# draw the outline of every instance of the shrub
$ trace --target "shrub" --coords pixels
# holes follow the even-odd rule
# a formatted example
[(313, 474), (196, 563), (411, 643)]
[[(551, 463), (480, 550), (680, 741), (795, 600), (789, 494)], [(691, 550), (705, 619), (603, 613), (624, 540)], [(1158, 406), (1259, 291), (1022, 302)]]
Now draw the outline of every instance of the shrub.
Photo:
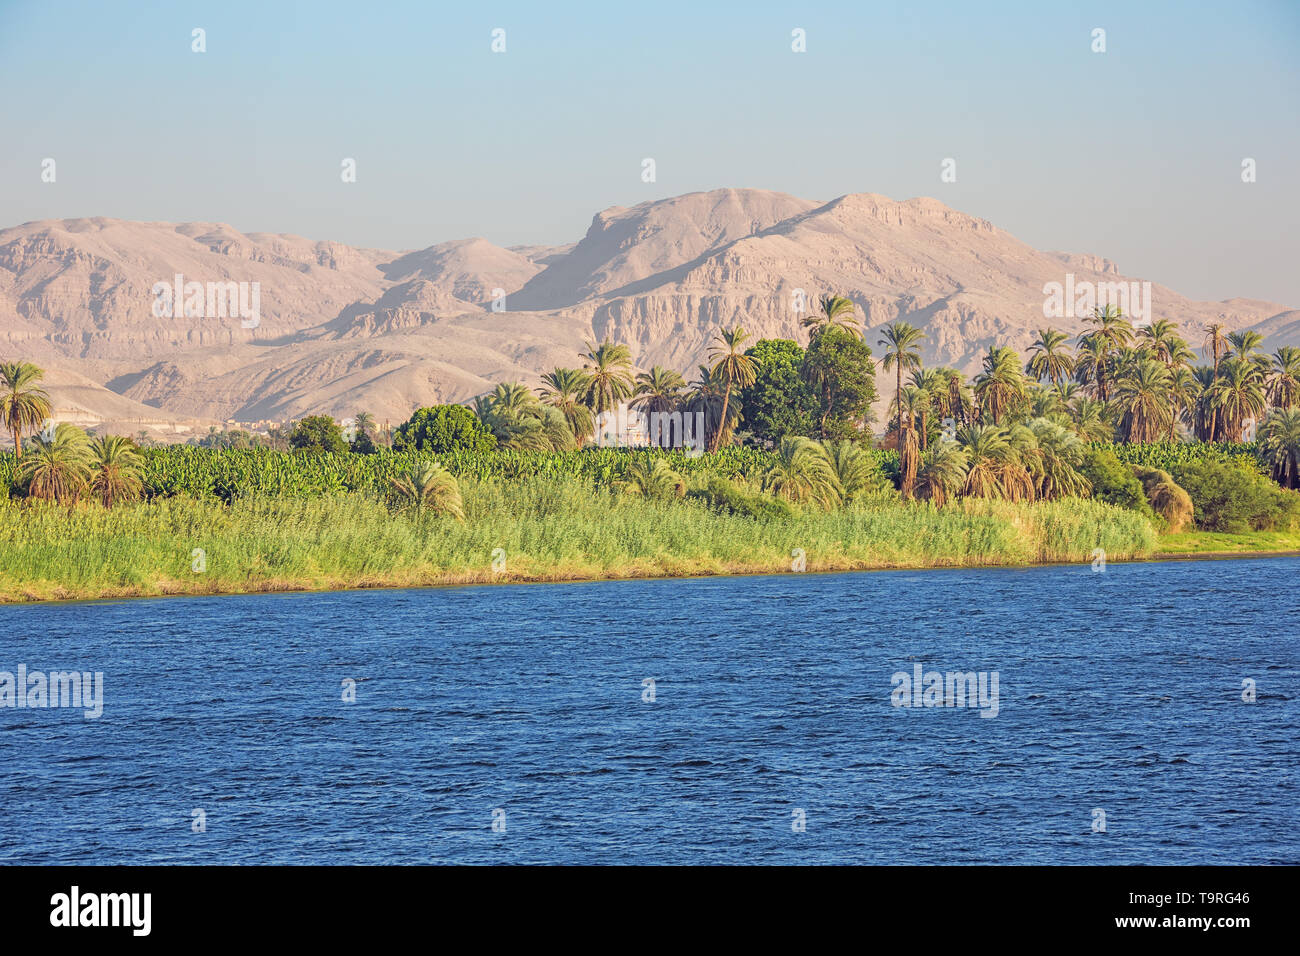
[(1149, 514), (1151, 509), (1142, 484), (1129, 468), (1120, 461), (1112, 448), (1102, 446), (1089, 449), (1079, 471), (1090, 483), (1093, 497), (1107, 503)]
[(735, 483), (725, 478), (715, 476), (710, 478), (704, 489), (691, 491), (688, 496), (704, 500), (713, 510), (726, 514), (733, 514), (756, 519), (780, 519), (793, 517), (796, 511), (788, 502), (769, 495), (749, 492)]
[(1203, 530), (1240, 533), (1246, 531), (1293, 527), (1300, 523), (1300, 494), (1282, 489), (1252, 468), (1236, 463), (1209, 460), (1173, 466), (1173, 477), (1188, 493), (1193, 503), (1196, 526)]

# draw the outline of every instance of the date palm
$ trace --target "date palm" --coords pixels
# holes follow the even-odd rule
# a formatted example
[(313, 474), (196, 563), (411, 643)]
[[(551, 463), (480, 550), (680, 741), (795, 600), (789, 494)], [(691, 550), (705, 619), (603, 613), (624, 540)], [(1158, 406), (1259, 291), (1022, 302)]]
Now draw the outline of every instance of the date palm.
[(558, 410), (564, 417), (578, 442), (583, 442), (594, 433), (594, 417), (590, 408), (581, 399), (588, 385), (588, 377), (581, 370), (566, 368), (556, 368), (542, 376), (542, 386), (538, 391), (543, 403)]
[[(1207, 324), (1204, 328), (1205, 337), (1202, 347), (1203, 354), (1212, 360), (1213, 380), (1218, 380), (1222, 359), (1228, 354), (1230, 347), (1226, 327), (1221, 323), (1213, 322)], [(1211, 402), (1209, 428), (1210, 440), (1216, 440), (1222, 430), (1218, 418), (1218, 410)]]
[(1259, 430), (1259, 453), (1262, 461), (1269, 467), (1273, 479), (1284, 487), (1300, 489), (1300, 407), (1277, 408), (1266, 418)]
[[(885, 349), (882, 359), (882, 366), (886, 371), (896, 369), (896, 396), (902, 395), (902, 377), (905, 369), (915, 369), (921, 367), (920, 341), (926, 337), (923, 331), (901, 320), (885, 326), (881, 331), (882, 336), (878, 343)], [(902, 406), (900, 402), (897, 415), (898, 449), (901, 456), (903, 448), (903, 435)]]
[(983, 409), (987, 411), (993, 424), (999, 424), (1002, 417), (1027, 395), (1027, 384), (1017, 353), (1009, 347), (991, 347), (983, 362), (983, 370), (975, 379), (974, 389)]
[(1170, 394), (1172, 382), (1168, 368), (1158, 360), (1147, 359), (1117, 382), (1115, 402), (1120, 412), (1120, 432), (1124, 441), (1144, 443), (1155, 441), (1162, 437), (1170, 426), (1173, 416), (1172, 403)]
[(922, 455), (916, 478), (916, 494), (918, 498), (931, 501), (934, 505), (941, 507), (954, 497), (962, 487), (966, 479), (967, 469), (967, 455), (957, 442), (941, 436)]
[(1272, 405), (1281, 408), (1288, 409), (1300, 404), (1300, 348), (1292, 346), (1282, 346), (1274, 353), (1273, 360), (1274, 365), (1269, 379), (1268, 396)]
[(1225, 437), (1232, 441), (1241, 441), (1246, 421), (1261, 416), (1266, 406), (1265, 396), (1256, 367), (1249, 360), (1237, 357), (1229, 357), (1221, 363), (1219, 376), (1211, 390), (1212, 403), (1217, 415), (1221, 419)]
[(22, 435), (36, 430), (51, 415), (51, 402), (48, 394), (36, 385), (44, 376), (43, 370), (28, 362), (0, 363), (0, 423), (13, 436), (16, 458), (23, 457)]
[(799, 436), (789, 436), (782, 439), (778, 448), (776, 460), (764, 474), (762, 482), (764, 490), (795, 503), (810, 502), (829, 508), (840, 500), (834, 471), (823, 447), (811, 439)]
[(1004, 464), (1013, 456), (1007, 431), (1000, 426), (974, 424), (959, 429), (957, 439), (966, 457), (967, 468), (961, 492), (964, 496), (986, 498), (1002, 497), (1001, 476)]
[(630, 397), (633, 391), (633, 379), (631, 369), (631, 353), (626, 345), (613, 343), (607, 339), (598, 346), (587, 343), (588, 351), (585, 355), (584, 371), (587, 375), (587, 384), (584, 396), (585, 403), (597, 414), (616, 409), (621, 402)]
[(54, 434), (49, 440), (39, 436), (33, 440), (27, 455), (21, 460), (19, 475), (26, 484), (28, 497), (40, 500), (75, 503), (85, 490), (92, 476), (89, 439), (82, 430), (65, 422), (56, 426)]
[(814, 337), (828, 328), (839, 328), (849, 332), (857, 337), (862, 338), (862, 330), (855, 318), (855, 307), (853, 302), (846, 297), (826, 295), (820, 298), (820, 311), (805, 317), (802, 321), (803, 327), (811, 329), (811, 333)]
[[(1096, 381), (1098, 398), (1104, 401), (1110, 397), (1113, 368), (1118, 353), (1129, 346), (1133, 340), (1134, 330), (1120, 309), (1112, 305), (1095, 308), (1088, 320), (1095, 327), (1086, 337), (1090, 342), (1090, 355), (1091, 373)], [(1078, 360), (1084, 360), (1082, 354)]]
[(1250, 362), (1254, 354), (1258, 350), (1264, 339), (1262, 334), (1253, 330), (1240, 330), (1229, 333), (1228, 338), (1230, 353), (1237, 358)]
[(652, 461), (647, 458), (639, 457), (628, 465), (623, 480), (617, 484), (626, 494), (652, 499), (658, 499), (683, 496), (686, 488), (685, 480), (662, 458), (657, 458)]
[[(744, 344), (750, 337), (740, 326), (730, 329), (721, 329), (718, 334), (718, 343), (710, 349), (711, 375), (725, 382), (721, 415), (723, 422), (727, 417), (732, 391), (736, 388), (745, 388), (754, 383), (758, 369), (756, 360), (744, 352)], [(716, 434), (713, 450), (717, 451), (723, 431), (720, 427)]]
[(439, 463), (428, 461), (418, 461), (390, 479), (391, 490), (400, 507), (412, 509), (418, 520), (426, 511), (436, 515), (449, 515), (459, 520), (464, 520), (463, 503), (458, 484), (454, 476)]
[(1073, 360), (1066, 349), (1070, 336), (1059, 330), (1048, 328), (1037, 330), (1037, 337), (1030, 347), (1032, 354), (1026, 367), (1028, 372), (1037, 381), (1047, 380), (1058, 386), (1067, 380), (1073, 371)]
[[(687, 385), (679, 372), (656, 365), (649, 372), (643, 372), (637, 375), (634, 396), (630, 404), (648, 415), (672, 413), (680, 408), (683, 393)], [(661, 433), (664, 446), (668, 447), (672, 439), (665, 427)]]
[(877, 487), (879, 474), (872, 458), (856, 443), (850, 440), (837, 441), (826, 439), (820, 442), (822, 452), (833, 472), (838, 493), (846, 503), (860, 495)]
[(1087, 479), (1079, 470), (1083, 463), (1086, 452), (1083, 442), (1078, 436), (1056, 422), (1040, 418), (1031, 421), (1028, 426), (1035, 438), (1035, 455), (1038, 466), (1036, 470), (1036, 490), (1038, 498), (1047, 499), (1086, 495), (1090, 490), (1090, 484)]
[(113, 434), (95, 438), (91, 443), (89, 462), (92, 474), (89, 484), (89, 490), (104, 506), (110, 508), (118, 502), (134, 500), (139, 497), (142, 490), (141, 474), (143, 462), (136, 446), (130, 439)]

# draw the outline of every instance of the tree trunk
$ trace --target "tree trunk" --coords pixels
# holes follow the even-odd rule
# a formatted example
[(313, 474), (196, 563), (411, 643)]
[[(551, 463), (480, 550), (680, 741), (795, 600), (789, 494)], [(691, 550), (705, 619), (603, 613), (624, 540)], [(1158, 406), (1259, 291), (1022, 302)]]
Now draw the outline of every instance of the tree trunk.
[(729, 379), (724, 395), (724, 400), (721, 413), (721, 417), (718, 428), (715, 434), (713, 451), (718, 451), (720, 444), (727, 417), (731, 387), (731, 383)]

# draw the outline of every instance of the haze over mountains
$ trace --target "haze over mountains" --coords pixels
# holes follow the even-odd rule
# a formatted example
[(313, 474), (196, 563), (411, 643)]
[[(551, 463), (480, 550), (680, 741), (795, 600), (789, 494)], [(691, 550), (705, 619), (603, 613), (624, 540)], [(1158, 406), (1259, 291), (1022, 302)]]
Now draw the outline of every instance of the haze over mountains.
[[(224, 224), (144, 223), (100, 218), (33, 222), (0, 231), (0, 359), (28, 359), (44, 367), (60, 418), (109, 422), (131, 432), (181, 420), (285, 420), (317, 412), (342, 418), (367, 409), (380, 420), (403, 421), (419, 405), (466, 400), (504, 380), (536, 384), (541, 373), (557, 366), (578, 367), (584, 342), (609, 338), (630, 345), (637, 368), (668, 364), (693, 377), (719, 327), (740, 324), (757, 337), (805, 338), (795, 306), (802, 290), (811, 309), (821, 294), (844, 294), (856, 303), (876, 353), (879, 327), (900, 317), (925, 329), (924, 359), (973, 371), (989, 345), (1010, 345), (1024, 352), (1039, 326), (1078, 332), (1080, 320), (1043, 318), (1044, 286), (1073, 274), (1076, 282), (1136, 281), (1103, 257), (1038, 251), (991, 224), (924, 197), (898, 202), (875, 194), (851, 194), (824, 203), (761, 190), (723, 189), (600, 211), (585, 236), (569, 246), (501, 248), (479, 237), (442, 243), (418, 251), (388, 252), (282, 235), (239, 232)], [(1176, 320), (1194, 346), (1206, 321), (1261, 330), (1267, 348), (1300, 342), (1300, 313), (1281, 304), (1248, 299), (1198, 303), (1152, 283), (1153, 317)], [(238, 318), (156, 318), (152, 288), (180, 273), (186, 281), (260, 283), (259, 326), (245, 329)]]

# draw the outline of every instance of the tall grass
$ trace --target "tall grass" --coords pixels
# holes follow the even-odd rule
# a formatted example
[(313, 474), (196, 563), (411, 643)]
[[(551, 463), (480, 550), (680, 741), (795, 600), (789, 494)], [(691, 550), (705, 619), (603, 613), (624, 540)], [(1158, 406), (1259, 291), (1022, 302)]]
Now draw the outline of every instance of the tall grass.
[[(808, 571), (869, 568), (965, 566), (1087, 560), (1094, 547), (1104, 548), (1110, 560), (1148, 556), (1155, 548), (1155, 532), (1142, 516), (1096, 502), (1076, 500), (1034, 504), (969, 501), (945, 508), (883, 497), (831, 512), (805, 510), (793, 516), (758, 519), (716, 513), (696, 499), (649, 500), (621, 494), (588, 478), (531, 475), (511, 480), (469, 478), (461, 481), (466, 520), (392, 514), (376, 496), (339, 493), (308, 498), (158, 499), (108, 510), (92, 503), (69, 507), (0, 500), (0, 599), (7, 600), (481, 582), (790, 571), (795, 548), (805, 552)], [(504, 550), (505, 571), (493, 570), (493, 550)], [(205, 570), (192, 571), (194, 549), (203, 551)]]

